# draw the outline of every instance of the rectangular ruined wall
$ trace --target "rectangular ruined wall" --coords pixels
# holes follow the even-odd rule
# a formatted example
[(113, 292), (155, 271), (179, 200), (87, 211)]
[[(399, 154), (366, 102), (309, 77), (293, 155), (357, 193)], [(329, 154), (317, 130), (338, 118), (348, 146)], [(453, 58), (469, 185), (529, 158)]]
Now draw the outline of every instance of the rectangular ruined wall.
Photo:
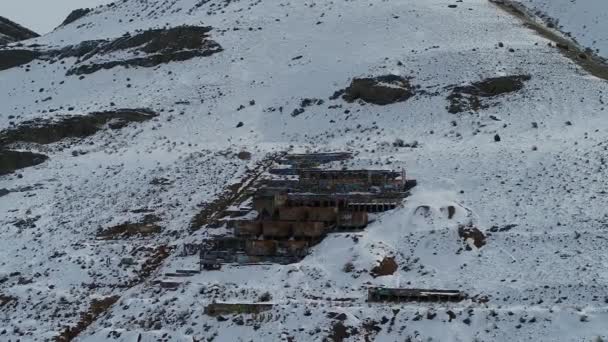
[(264, 236), (270, 237), (285, 238), (290, 237), (292, 234), (291, 223), (284, 221), (263, 221), (262, 223)]
[(293, 236), (296, 238), (317, 238), (323, 236), (326, 230), (325, 223), (323, 222), (297, 222), (293, 224)]
[(236, 236), (257, 236), (262, 234), (262, 223), (259, 221), (235, 221), (235, 228), (234, 226)]
[(285, 221), (304, 221), (308, 219), (308, 212), (309, 208), (305, 207), (280, 207), (279, 210), (279, 219)]
[(367, 226), (369, 218), (368, 217), (368, 213), (365, 211), (340, 211), (338, 221), (338, 227), (348, 229), (363, 228)]
[(336, 222), (338, 215), (338, 209), (334, 207), (321, 207), (317, 208), (311, 208), (308, 212), (308, 219), (309, 221), (332, 222)]
[(246, 253), (251, 256), (272, 256), (277, 254), (278, 245), (277, 241), (271, 240), (248, 240), (246, 244)]

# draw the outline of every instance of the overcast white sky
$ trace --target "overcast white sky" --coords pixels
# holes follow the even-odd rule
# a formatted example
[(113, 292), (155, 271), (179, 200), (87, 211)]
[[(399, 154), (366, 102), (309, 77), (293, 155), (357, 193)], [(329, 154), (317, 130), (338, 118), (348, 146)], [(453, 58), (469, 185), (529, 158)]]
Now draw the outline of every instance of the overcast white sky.
[(62, 22), (72, 10), (79, 8), (94, 7), (115, 1), (116, 0), (0, 0), (0, 15), (18, 23), (40, 34), (44, 34), (50, 32)]

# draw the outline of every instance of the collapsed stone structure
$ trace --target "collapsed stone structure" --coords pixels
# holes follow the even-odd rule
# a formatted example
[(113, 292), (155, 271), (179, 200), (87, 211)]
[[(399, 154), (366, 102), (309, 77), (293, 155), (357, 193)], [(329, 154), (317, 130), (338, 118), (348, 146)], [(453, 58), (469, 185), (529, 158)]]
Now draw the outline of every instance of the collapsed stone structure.
[[(292, 263), (301, 260), (307, 253), (309, 248), (319, 242), (329, 233), (343, 231), (357, 231), (365, 228), (375, 214), (396, 208), (408, 194), (408, 190), (415, 185), (415, 181), (406, 179), (405, 171), (397, 172), (389, 170), (334, 170), (317, 168), (322, 164), (346, 160), (352, 157), (347, 153), (322, 153), (318, 154), (299, 154), (287, 155), (279, 161), (283, 167), (269, 171), (275, 178), (264, 180), (260, 186), (252, 195), (250, 212), (239, 210), (233, 210), (230, 216), (224, 223), (232, 234), (208, 242), (200, 251), (201, 268), (210, 269), (219, 269), (223, 263), (237, 263), (242, 264), (263, 262)], [(243, 220), (239, 214), (248, 218)]]

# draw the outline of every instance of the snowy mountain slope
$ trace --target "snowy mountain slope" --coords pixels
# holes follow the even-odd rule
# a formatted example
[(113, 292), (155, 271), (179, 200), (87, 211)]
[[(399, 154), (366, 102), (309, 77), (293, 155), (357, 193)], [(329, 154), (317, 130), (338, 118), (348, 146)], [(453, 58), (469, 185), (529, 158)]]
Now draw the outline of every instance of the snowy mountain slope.
[[(78, 337), (82, 341), (183, 340), (322, 340), (336, 331), (336, 320), (327, 317), (329, 312), (345, 313), (350, 340), (364, 340), (365, 333), (379, 341), (412, 340), (586, 340), (607, 335), (605, 236), (608, 220), (605, 213), (606, 175), (605, 81), (589, 75), (499, 9), (482, 0), (466, 1), (451, 9), (449, 1), (325, 1), (303, 2), (239, 1), (126, 1), (97, 9), (79, 20), (31, 42), (57, 48), (87, 40), (118, 38), (126, 32), (186, 24), (212, 26), (210, 37), (224, 48), (217, 54), (151, 67), (116, 67), (84, 76), (66, 76), (76, 57), (53, 63), (41, 60), (0, 72), (0, 125), (4, 130), (32, 118), (127, 108), (152, 108), (159, 117), (121, 130), (104, 130), (92, 136), (39, 146), (26, 144), (13, 147), (48, 154), (48, 162), (0, 178), (0, 187), (11, 191), (0, 198), (3, 260), (0, 264), (0, 294), (12, 300), (1, 306), (0, 337), (9, 340), (46, 340), (78, 323), (94, 298), (120, 295), (116, 304)], [(198, 267), (196, 258), (181, 258), (178, 252), (184, 242), (198, 242), (213, 230), (188, 231), (189, 224), (203, 203), (214, 199), (269, 153), (291, 148), (295, 149), (350, 150), (357, 154), (352, 167), (406, 168), (419, 185), (401, 209), (382, 215), (362, 233), (330, 236), (299, 264), (240, 267), (232, 266), (188, 278), (175, 293), (152, 283), (165, 273)], [(391, 73), (411, 77), (419, 94), (405, 102), (384, 106), (328, 99), (356, 77)], [(472, 295), (489, 296), (489, 303), (385, 305), (365, 303), (366, 286), (373, 285), (458, 288)], [(522, 90), (490, 99), (497, 104), (471, 113), (448, 114), (450, 87), (494, 76), (531, 74)], [(214, 299), (231, 302), (256, 301), (266, 291), (277, 305), (270, 314), (259, 317), (237, 316), (221, 321), (203, 314), (203, 307)], [(96, 240), (96, 232), (127, 222), (141, 222), (149, 213), (160, 217), (161, 234), (144, 237), (112, 240)], [(466, 252), (456, 227), (471, 222), (490, 234), (486, 246)], [(401, 269), (392, 276), (373, 278), (368, 271), (386, 255), (394, 255)], [(177, 247), (149, 279), (141, 271), (162, 245)], [(290, 116), (304, 98), (323, 98), (326, 103), (305, 108), (299, 116)], [(443, 217), (440, 209), (451, 204), (459, 208), (454, 220)], [(420, 143), (418, 148), (392, 147), (396, 138)], [(246, 149), (254, 154), (251, 161), (238, 159), (235, 154)], [(518, 225), (508, 231), (492, 232), (492, 226)], [(422, 216), (415, 210), (428, 204), (431, 213)], [(119, 265), (128, 254), (137, 265)], [(355, 273), (342, 271), (352, 261)]]
[(0, 16), (0, 45), (16, 42), (36, 37), (38, 37), (38, 34), (20, 25), (15, 23), (8, 19)]
[(608, 28), (608, 4), (602, 1), (593, 0), (589, 1), (555, 0), (522, 0), (521, 3), (538, 12), (563, 32), (567, 33), (581, 44), (586, 47), (590, 48), (604, 58), (608, 58), (608, 40), (604, 34)]

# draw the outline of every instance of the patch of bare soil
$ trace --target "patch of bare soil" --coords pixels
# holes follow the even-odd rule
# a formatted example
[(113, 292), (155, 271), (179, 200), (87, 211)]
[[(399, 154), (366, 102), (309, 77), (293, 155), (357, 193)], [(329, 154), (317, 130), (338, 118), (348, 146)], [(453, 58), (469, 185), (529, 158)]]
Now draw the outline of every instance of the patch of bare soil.
[(353, 102), (359, 99), (365, 102), (380, 105), (386, 105), (405, 101), (415, 95), (415, 87), (411, 85), (409, 80), (403, 77), (395, 75), (384, 75), (370, 78), (357, 78), (353, 79), (350, 85), (345, 90), (336, 92), (330, 99), (335, 99), (341, 95), (344, 100), (348, 102)]
[(374, 277), (378, 277), (382, 276), (391, 275), (398, 269), (398, 265), (394, 257), (384, 257), (384, 258), (380, 263), (371, 270), (371, 275)]
[(489, 78), (467, 85), (454, 87), (451, 93), (446, 99), (449, 101), (448, 112), (454, 114), (469, 111), (475, 111), (487, 108), (491, 105), (483, 101), (483, 98), (492, 98), (499, 95), (519, 91), (524, 87), (524, 83), (530, 80), (532, 76), (526, 75), (513, 75), (501, 77)]
[(100, 299), (92, 299), (89, 310), (85, 313), (81, 313), (80, 321), (73, 327), (67, 327), (53, 340), (56, 342), (67, 342), (71, 341), (75, 338), (96, 320), (101, 315), (109, 309), (120, 297), (118, 296), (113, 296)]
[[(151, 255), (137, 272), (136, 272), (141, 281), (142, 280), (150, 276), (171, 253), (171, 248), (165, 245), (159, 245), (154, 251)], [(133, 286), (139, 283), (136, 279), (132, 284)]]
[(126, 223), (100, 230), (97, 234), (97, 237), (101, 239), (114, 239), (127, 238), (135, 236), (147, 236), (157, 234), (161, 232), (161, 227), (156, 224), (161, 219), (154, 215), (146, 215), (142, 221), (137, 223)]
[(465, 250), (471, 250), (471, 248), (467, 241), (472, 241), (474, 246), (477, 248), (483, 247), (486, 243), (486, 236), (476, 227), (470, 223), (466, 225), (460, 225), (458, 228), (458, 235), (462, 238), (466, 245)]

